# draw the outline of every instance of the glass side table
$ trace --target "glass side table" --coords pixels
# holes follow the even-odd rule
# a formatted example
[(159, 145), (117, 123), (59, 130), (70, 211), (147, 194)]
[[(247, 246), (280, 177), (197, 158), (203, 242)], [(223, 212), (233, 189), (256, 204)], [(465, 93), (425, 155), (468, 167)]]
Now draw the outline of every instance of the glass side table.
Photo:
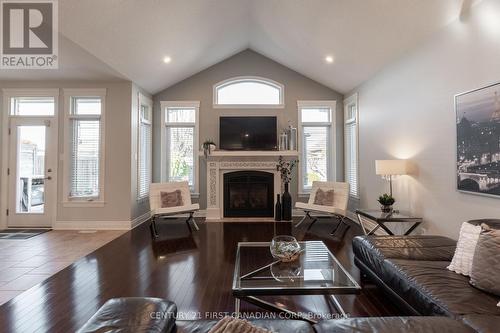
[[(394, 211), (390, 213), (385, 213), (380, 210), (375, 210), (358, 209), (356, 212), (357, 217), (365, 235), (371, 235), (375, 233), (378, 229), (381, 229), (389, 235), (395, 235), (385, 224), (402, 223), (413, 223), (410, 227), (403, 235), (410, 235), (423, 221), (423, 219), (419, 217), (415, 217), (398, 211)], [(363, 224), (363, 219), (367, 219), (376, 223), (376, 226), (371, 229), (367, 229), (364, 223)]]

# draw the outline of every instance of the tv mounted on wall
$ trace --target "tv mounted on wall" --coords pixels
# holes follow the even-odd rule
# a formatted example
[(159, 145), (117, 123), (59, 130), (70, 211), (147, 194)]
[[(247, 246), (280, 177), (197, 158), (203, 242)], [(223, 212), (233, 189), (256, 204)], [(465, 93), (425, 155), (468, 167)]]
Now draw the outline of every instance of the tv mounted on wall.
[(220, 120), (219, 135), (220, 149), (227, 150), (277, 150), (277, 121), (276, 117), (270, 116), (240, 117), (228, 117), (222, 116)]

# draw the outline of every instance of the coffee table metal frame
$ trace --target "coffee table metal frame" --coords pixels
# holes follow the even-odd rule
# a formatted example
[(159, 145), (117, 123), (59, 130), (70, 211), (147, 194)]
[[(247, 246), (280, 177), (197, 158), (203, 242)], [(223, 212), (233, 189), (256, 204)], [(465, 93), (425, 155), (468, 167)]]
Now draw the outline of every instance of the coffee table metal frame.
[[(279, 263), (279, 261), (275, 261), (271, 263), (246, 274), (240, 277), (240, 248), (244, 246), (247, 247), (260, 247), (269, 246), (270, 242), (239, 242), (237, 250), (232, 289), (235, 300), (235, 313), (240, 314), (240, 304), (242, 300), (255, 305), (263, 309), (271, 311), (285, 313), (291, 318), (302, 320), (312, 323), (318, 322), (300, 314), (261, 299), (256, 296), (289, 295), (325, 295), (339, 314), (346, 319), (347, 314), (336, 297), (335, 295), (342, 294), (360, 294), (361, 288), (354, 278), (350, 275), (326, 246), (322, 241), (331, 258), (338, 266), (350, 281), (352, 282), (353, 286), (339, 287), (329, 287), (307, 288), (287, 287), (251, 288), (238, 288), (238, 281), (270, 267), (275, 264)], [(307, 242), (298, 242), (302, 244)]]

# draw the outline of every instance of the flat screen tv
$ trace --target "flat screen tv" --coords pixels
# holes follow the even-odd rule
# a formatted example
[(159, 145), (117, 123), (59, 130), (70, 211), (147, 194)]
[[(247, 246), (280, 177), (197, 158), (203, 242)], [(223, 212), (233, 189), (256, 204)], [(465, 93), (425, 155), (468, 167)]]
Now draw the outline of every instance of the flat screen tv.
[(277, 118), (272, 116), (240, 117), (225, 117), (220, 117), (219, 137), (220, 149), (227, 150), (277, 150)]

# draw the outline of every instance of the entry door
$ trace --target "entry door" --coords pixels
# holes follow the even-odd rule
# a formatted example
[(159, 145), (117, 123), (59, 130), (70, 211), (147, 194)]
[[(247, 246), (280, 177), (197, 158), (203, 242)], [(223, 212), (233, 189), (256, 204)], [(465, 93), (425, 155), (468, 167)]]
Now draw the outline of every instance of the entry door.
[(9, 196), (8, 227), (52, 227), (56, 197), (56, 176), (57, 127), (53, 119), (40, 117), (32, 118), (10, 118), (9, 153)]

